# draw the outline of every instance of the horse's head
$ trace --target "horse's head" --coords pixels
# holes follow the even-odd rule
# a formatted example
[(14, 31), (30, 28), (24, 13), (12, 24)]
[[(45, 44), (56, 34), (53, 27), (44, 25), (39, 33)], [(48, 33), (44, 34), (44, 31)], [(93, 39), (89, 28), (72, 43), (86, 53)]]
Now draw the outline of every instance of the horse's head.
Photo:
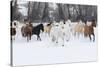
[(44, 26), (45, 25), (41, 24), (39, 26), (41, 31), (42, 30), (44, 33)]
[(95, 27), (96, 27), (96, 23), (95, 20), (92, 20), (92, 26)]

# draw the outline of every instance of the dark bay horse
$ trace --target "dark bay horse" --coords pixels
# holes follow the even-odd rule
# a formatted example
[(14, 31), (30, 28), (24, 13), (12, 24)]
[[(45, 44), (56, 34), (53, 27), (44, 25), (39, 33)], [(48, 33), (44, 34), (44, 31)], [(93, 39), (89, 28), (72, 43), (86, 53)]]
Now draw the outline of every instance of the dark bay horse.
[(32, 31), (32, 35), (37, 35), (37, 40), (40, 40), (41, 42), (40, 33), (41, 31), (44, 32), (44, 28), (43, 24), (40, 24), (38, 25), (34, 27), (33, 27)]
[(96, 23), (95, 20), (93, 20), (88, 22), (91, 22), (91, 25), (89, 26), (85, 24), (84, 29), (84, 35), (85, 37), (89, 36), (91, 42), (91, 39), (92, 41), (91, 35), (93, 35), (93, 41), (95, 41), (95, 36), (94, 31), (94, 27), (96, 27)]

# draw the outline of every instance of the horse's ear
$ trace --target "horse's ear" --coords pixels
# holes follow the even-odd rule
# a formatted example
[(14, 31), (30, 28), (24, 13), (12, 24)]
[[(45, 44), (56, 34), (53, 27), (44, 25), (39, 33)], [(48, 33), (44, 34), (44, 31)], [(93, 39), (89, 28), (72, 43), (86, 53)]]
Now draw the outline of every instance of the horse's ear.
[(94, 23), (95, 21), (93, 18), (92, 22)]
[(83, 22), (86, 24), (87, 22), (88, 21)]

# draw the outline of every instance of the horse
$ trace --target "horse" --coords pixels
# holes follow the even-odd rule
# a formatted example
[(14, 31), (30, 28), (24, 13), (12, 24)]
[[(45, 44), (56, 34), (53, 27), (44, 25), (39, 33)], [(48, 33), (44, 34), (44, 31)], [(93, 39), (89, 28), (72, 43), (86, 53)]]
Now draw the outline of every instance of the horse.
[(48, 23), (48, 24), (44, 26), (44, 32), (48, 34), (48, 36), (50, 36), (50, 32), (52, 27), (52, 23)]
[(74, 27), (74, 36), (78, 36), (78, 39), (80, 35), (83, 35), (84, 29), (84, 23), (82, 23), (81, 19), (79, 22), (78, 21)]
[(11, 24), (10, 26), (11, 26), (10, 30), (11, 40), (13, 40), (13, 37), (15, 41), (16, 29), (16, 27), (13, 27), (12, 21)]
[(51, 29), (50, 35), (52, 42), (56, 43), (56, 44), (60, 43), (58, 41), (59, 38), (61, 38), (63, 42), (62, 41), (62, 46), (64, 46), (64, 39), (63, 34), (60, 28), (59, 24), (54, 24), (54, 25)]
[(12, 22), (11, 23), (11, 29), (10, 27), (11, 35), (11, 40), (12, 38), (13, 36), (15, 41), (15, 36), (17, 31), (19, 22), (15, 20)]
[(44, 32), (44, 25), (43, 24), (39, 24), (39, 25), (33, 27), (32, 30), (32, 35), (37, 35), (37, 40), (40, 40), (41, 42), (40, 33), (41, 31)]
[(26, 26), (22, 26), (21, 31), (23, 37), (27, 37), (27, 41), (31, 40), (32, 32), (32, 28), (34, 27), (29, 25), (31, 24), (26, 24)]
[(64, 28), (62, 30), (65, 35), (63, 36), (65, 36), (67, 41), (69, 41), (71, 37), (71, 28), (72, 30), (71, 22), (72, 21), (69, 20), (65, 21)]
[(94, 31), (94, 27), (96, 27), (96, 23), (95, 20), (91, 20), (93, 21), (87, 21), (87, 23), (90, 22), (92, 24), (89, 25), (85, 24), (84, 29), (84, 37), (89, 37), (90, 41), (92, 40), (91, 35), (93, 35), (93, 43), (95, 40), (95, 36)]
[(70, 24), (66, 22), (62, 21), (61, 21), (57, 24), (58, 23), (54, 23), (54, 25), (51, 29), (50, 35), (52, 38), (52, 42), (54, 42), (58, 43), (58, 39), (61, 38), (63, 42), (62, 41), (62, 46), (64, 46), (64, 41), (66, 38), (66, 41), (69, 41), (70, 37)]
[(17, 28), (18, 28), (19, 22), (16, 20), (15, 19), (12, 23), (12, 25), (16, 27)]
[(16, 29), (17, 28), (11, 28), (10, 30), (11, 34), (11, 40), (14, 40), (12, 38), (13, 38), (13, 36), (15, 41)]

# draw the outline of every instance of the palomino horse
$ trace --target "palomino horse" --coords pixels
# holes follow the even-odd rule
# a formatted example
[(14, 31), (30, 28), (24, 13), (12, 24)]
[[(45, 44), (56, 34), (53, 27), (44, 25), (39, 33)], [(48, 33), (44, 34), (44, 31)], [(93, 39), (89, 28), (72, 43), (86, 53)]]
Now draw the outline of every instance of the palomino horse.
[(84, 32), (84, 23), (81, 22), (83, 21), (80, 21), (75, 25), (74, 30), (74, 36), (78, 36), (78, 38), (81, 34), (82, 36)]
[(91, 39), (92, 41), (91, 35), (93, 35), (93, 41), (95, 41), (95, 36), (94, 31), (94, 27), (96, 27), (96, 23), (95, 20), (93, 20), (88, 22), (91, 22), (91, 25), (89, 25), (85, 24), (84, 31), (84, 35), (85, 37), (89, 36), (91, 42)]
[(50, 37), (50, 32), (52, 27), (52, 23), (50, 23), (45, 26), (44, 27), (44, 32), (48, 34)]

